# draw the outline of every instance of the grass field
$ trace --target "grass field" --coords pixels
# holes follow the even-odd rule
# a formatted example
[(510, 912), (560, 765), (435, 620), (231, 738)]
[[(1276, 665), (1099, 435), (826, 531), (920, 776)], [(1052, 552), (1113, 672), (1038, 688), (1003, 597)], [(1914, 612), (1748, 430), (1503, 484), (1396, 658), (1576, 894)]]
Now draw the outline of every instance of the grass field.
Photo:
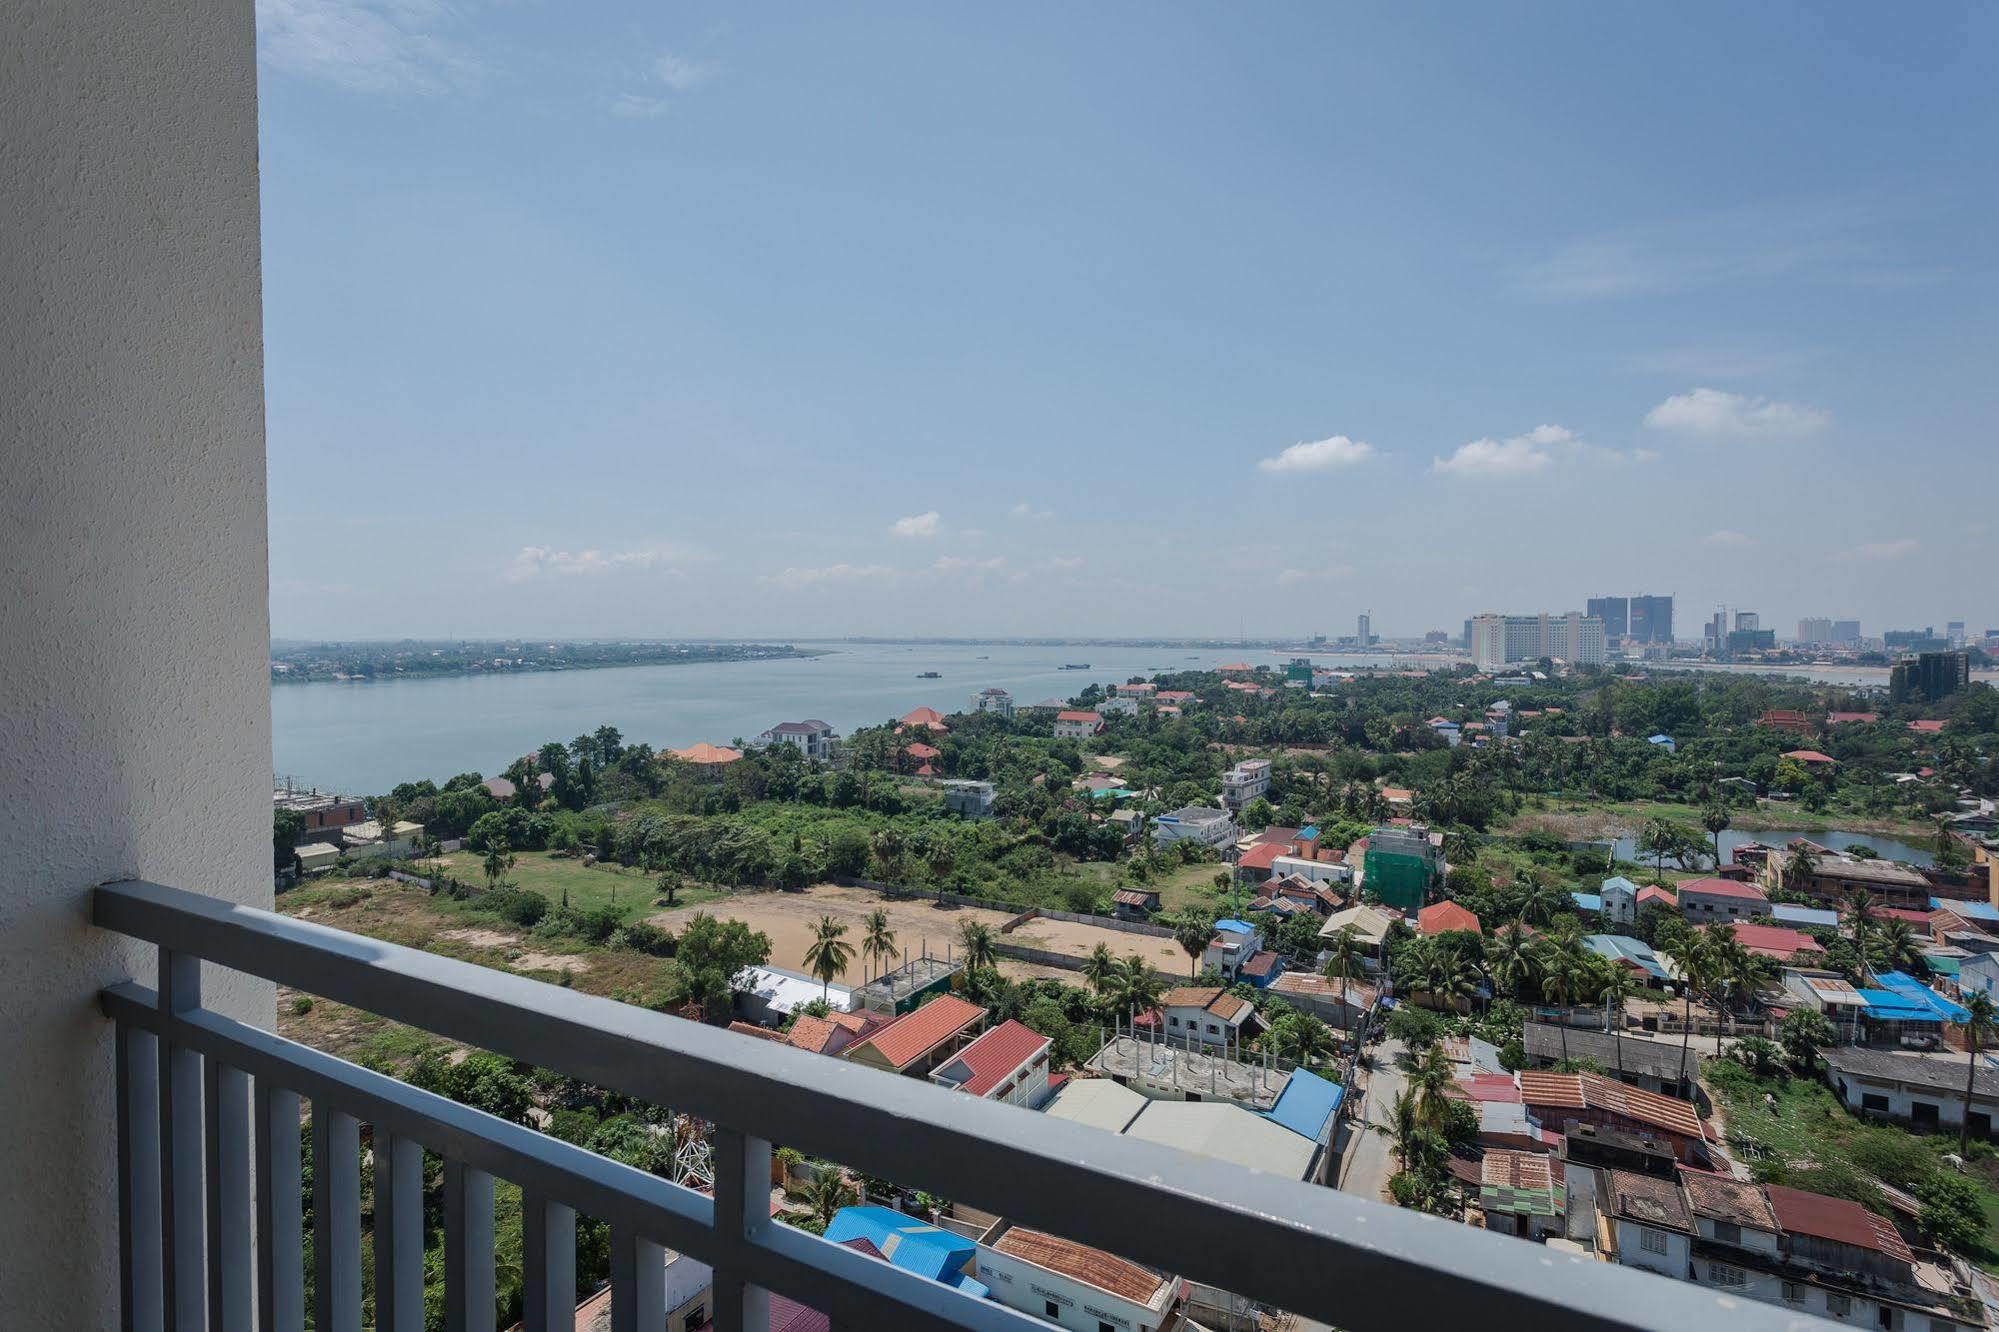
[[(1152, 885), (1161, 891), (1161, 911), (1169, 913), (1191, 906), (1218, 912), (1222, 909), (1223, 896), (1214, 886), (1213, 880), (1225, 867), (1216, 863), (1201, 863), (1175, 867), (1154, 880)], [(1080, 874), (1108, 888), (1119, 881), (1123, 865), (1104, 862), (1093, 862), (1076, 865)]]
[[(1795, 803), (1760, 803), (1753, 809), (1731, 808), (1732, 827), (1739, 830), (1777, 829), (1807, 831), (1842, 830), (1920, 841), (1934, 837), (1933, 828), (1905, 820), (1873, 818), (1856, 812), (1833, 810), (1816, 814)], [(1542, 798), (1530, 802), (1504, 831), (1522, 830), (1536, 826), (1536, 819), (1553, 816), (1600, 820), (1604, 826), (1636, 831), (1652, 818), (1665, 818), (1700, 826), (1701, 810), (1698, 806), (1676, 802), (1646, 801), (1614, 801)]]
[[(561, 904), (566, 890), (571, 907), (584, 912), (603, 906), (615, 906), (627, 921), (650, 915), (658, 892), (654, 879), (639, 870), (606, 863), (585, 866), (582, 860), (546, 852), (517, 852), (515, 867), (505, 877), (518, 887), (540, 893), (553, 904)], [(469, 851), (441, 858), (440, 862), (454, 877), (483, 886), (484, 876), (479, 857)], [(676, 898), (677, 905), (697, 905), (725, 897), (723, 890), (685, 881)]]

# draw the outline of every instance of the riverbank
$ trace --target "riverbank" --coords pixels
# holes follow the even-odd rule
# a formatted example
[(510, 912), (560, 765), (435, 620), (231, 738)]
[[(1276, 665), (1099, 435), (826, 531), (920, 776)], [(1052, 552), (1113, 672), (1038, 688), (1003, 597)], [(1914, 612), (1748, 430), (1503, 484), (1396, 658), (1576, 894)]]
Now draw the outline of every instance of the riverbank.
[(448, 650), (420, 644), (376, 651), (341, 643), (273, 655), (270, 673), (271, 685), (324, 684), (358, 684), (479, 677), (496, 677), (655, 666), (680, 666), (805, 659), (830, 655), (831, 649), (803, 649), (790, 645), (735, 644), (723, 645), (549, 645), (534, 656), (509, 656), (522, 650), (517, 644), (459, 644)]

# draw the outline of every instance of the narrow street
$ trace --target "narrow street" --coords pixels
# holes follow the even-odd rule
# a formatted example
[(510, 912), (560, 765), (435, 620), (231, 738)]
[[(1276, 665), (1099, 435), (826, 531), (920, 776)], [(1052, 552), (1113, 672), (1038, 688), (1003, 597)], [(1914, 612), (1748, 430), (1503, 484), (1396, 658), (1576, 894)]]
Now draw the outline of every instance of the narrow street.
[(1385, 1198), (1388, 1181), (1396, 1170), (1392, 1138), (1385, 1132), (1373, 1131), (1374, 1126), (1387, 1127), (1390, 1106), (1406, 1084), (1402, 1064), (1406, 1049), (1401, 1042), (1389, 1037), (1373, 1048), (1374, 1065), (1366, 1081), (1362, 1115), (1345, 1126), (1348, 1136), (1340, 1163), (1339, 1189), (1376, 1200)]

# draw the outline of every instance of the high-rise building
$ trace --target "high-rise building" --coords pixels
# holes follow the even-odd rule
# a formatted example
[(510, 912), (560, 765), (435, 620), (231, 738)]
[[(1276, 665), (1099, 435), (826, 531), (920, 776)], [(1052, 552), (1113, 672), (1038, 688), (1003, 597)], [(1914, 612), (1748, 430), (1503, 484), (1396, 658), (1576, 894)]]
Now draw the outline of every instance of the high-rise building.
[(1462, 645), (1469, 649), (1472, 643), (1473, 627), (1473, 620), (1468, 618), (1463, 621)]
[(1373, 640), (1371, 630), (1371, 613), (1361, 613), (1357, 619), (1357, 641), (1360, 646), (1368, 646)]
[(1946, 638), (1952, 650), (1958, 650), (1964, 648), (1966, 643), (1966, 626), (1964, 621), (1960, 620), (1947, 621)]
[(1734, 628), (1738, 631), (1754, 632), (1760, 629), (1760, 615), (1756, 612), (1738, 610), (1735, 614)]
[(1483, 614), (1474, 618), (1471, 624), (1471, 648), (1477, 670), (1486, 671), (1498, 669), (1512, 663), (1537, 661), (1545, 657), (1577, 665), (1602, 665), (1607, 657), (1603, 619), (1573, 611), (1563, 615), (1514, 615)]
[(1820, 646), (1832, 643), (1833, 621), (1826, 617), (1810, 617), (1799, 620), (1795, 639), (1799, 644), (1807, 646)]
[(1716, 656), (1722, 655), (1726, 647), (1727, 629), (1727, 613), (1725, 609), (1718, 609), (1704, 626), (1703, 641), (1704, 649), (1708, 654)]
[(1628, 637), (1635, 642), (1653, 644), (1670, 644), (1673, 640), (1673, 600), (1671, 596), (1636, 595), (1628, 599)]
[(1892, 650), (1897, 649), (1910, 652), (1941, 652), (1949, 650), (1949, 642), (1942, 636), (1938, 635), (1931, 625), (1919, 630), (1886, 630), (1883, 635), (1884, 646)]
[(1834, 620), (1832, 626), (1830, 641), (1834, 646), (1857, 647), (1862, 638), (1861, 625), (1858, 620)]
[(1969, 658), (1966, 652), (1926, 652), (1897, 662), (1891, 669), (1890, 695), (1893, 702), (1920, 701), (1934, 702), (1967, 687), (1969, 683)]
[(1586, 604), (1586, 614), (1600, 618), (1604, 621), (1606, 637), (1612, 641), (1624, 639), (1629, 632), (1629, 620), (1630, 598), (1612, 596), (1588, 598)]

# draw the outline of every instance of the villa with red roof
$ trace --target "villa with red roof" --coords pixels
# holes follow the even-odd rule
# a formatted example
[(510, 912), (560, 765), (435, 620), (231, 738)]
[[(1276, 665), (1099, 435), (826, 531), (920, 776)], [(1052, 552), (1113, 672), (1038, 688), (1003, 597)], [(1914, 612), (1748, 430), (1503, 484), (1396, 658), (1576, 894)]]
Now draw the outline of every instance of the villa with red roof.
[(1057, 713), (1053, 726), (1053, 738), (1082, 739), (1092, 737), (1103, 730), (1103, 718), (1095, 711), (1072, 710), (1066, 709)]
[(1442, 901), (1423, 908), (1417, 913), (1417, 932), (1425, 936), (1433, 936), (1451, 932), (1464, 931), (1480, 933), (1482, 929), (1480, 920), (1473, 912), (1453, 901)]
[(845, 1057), (854, 1062), (909, 1076), (924, 1077), (960, 1051), (983, 1024), (987, 1016), (986, 1010), (952, 994), (942, 994), (888, 1023), (847, 1049)]
[(931, 1082), (979, 1097), (1037, 1109), (1050, 1095), (1050, 1040), (1012, 1018), (983, 1033), (930, 1073)]
[(925, 706), (916, 708), (905, 714), (899, 719), (898, 728), (925, 729), (935, 732), (947, 732), (949, 728), (944, 722), (942, 714), (933, 708)]
[(1765, 891), (1752, 885), (1712, 877), (1682, 881), (1678, 886), (1678, 902), (1681, 915), (1694, 924), (1715, 921), (1745, 921), (1755, 915), (1767, 913), (1769, 902)]
[(1857, 712), (1844, 711), (1829, 713), (1826, 720), (1829, 727), (1848, 724), (1871, 724), (1879, 720), (1879, 714), (1872, 712)]

